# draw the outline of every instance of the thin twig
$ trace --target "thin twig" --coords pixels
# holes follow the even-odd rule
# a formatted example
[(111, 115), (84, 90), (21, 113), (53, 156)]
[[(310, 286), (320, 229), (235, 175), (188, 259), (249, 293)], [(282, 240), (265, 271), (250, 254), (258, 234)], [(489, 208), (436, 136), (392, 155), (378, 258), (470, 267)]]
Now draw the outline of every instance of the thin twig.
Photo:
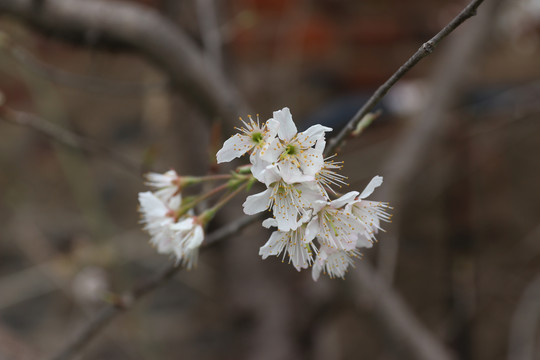
[(357, 294), (358, 305), (375, 317), (377, 324), (382, 325), (388, 334), (404, 353), (400, 358), (420, 360), (453, 360), (455, 355), (431, 333), (408, 309), (404, 301), (366, 260), (356, 264), (357, 270), (351, 273), (353, 280), (361, 286), (352, 287)]
[[(121, 296), (116, 297), (112, 302), (100, 310), (58, 353), (50, 358), (52, 360), (65, 360), (70, 359), (88, 344), (91, 340), (95, 338), (106, 325), (115, 317), (121, 313), (131, 308), (140, 298), (153, 291), (173, 277), (182, 267), (173, 263), (146, 281), (140, 284), (128, 292)], [(224, 226), (208, 235), (202, 247), (209, 247), (226, 238), (238, 232), (261, 218), (257, 216), (244, 216), (236, 221)]]
[(134, 50), (145, 56), (168, 74), (174, 86), (182, 91), (185, 96), (198, 106), (199, 110), (210, 117), (219, 116), (225, 119), (236, 118), (238, 113), (249, 113), (246, 103), (237, 89), (230, 84), (224, 75), (214, 64), (204, 61), (204, 56), (193, 41), (172, 22), (151, 8), (128, 2), (112, 2), (104, 0), (85, 1), (81, 0), (50, 0), (38, 2), (34, 0), (1, 0), (0, 5), (0, 14), (10, 14), (58, 38), (81, 45), (90, 45), (95, 48), (104, 47), (114, 47), (126, 50)]
[(221, 34), (219, 28), (218, 22), (217, 5), (214, 0), (197, 0), (196, 2), (198, 20), (202, 39), (205, 51), (205, 54), (208, 60), (212, 61), (217, 68), (222, 69), (223, 65), (221, 46), (222, 46)]
[(39, 59), (29, 51), (23, 47), (15, 44), (7, 33), (0, 31), (0, 51), (4, 51), (17, 62), (33, 73), (55, 84), (76, 88), (86, 91), (100, 94), (131, 96), (143, 95), (151, 92), (162, 91), (166, 90), (169, 85), (167, 81), (152, 83), (128, 82), (117, 80), (113, 80), (69, 72), (65, 70), (57, 68)]
[(523, 293), (513, 315), (509, 333), (508, 350), (508, 360), (529, 360), (538, 359), (535, 356), (535, 342), (537, 338), (537, 331), (540, 319), (540, 274), (537, 274), (535, 278), (528, 284)]
[(338, 135), (330, 140), (325, 151), (326, 156), (335, 152), (343, 143), (348, 136), (354, 131), (358, 124), (377, 104), (393, 86), (399, 80), (422, 59), (432, 53), (437, 45), (448, 35), (469, 18), (475, 15), (478, 7), (484, 0), (473, 0), (470, 4), (465, 7), (454, 19), (432, 38), (421, 46), (386, 82), (375, 91), (375, 92), (340, 132)]
[(13, 124), (30, 128), (46, 136), (63, 145), (90, 153), (95, 153), (100, 154), (129, 172), (136, 176), (140, 176), (141, 166), (137, 164), (120, 153), (102, 144), (71, 132), (51, 122), (32, 114), (20, 111), (12, 110), (0, 104), (0, 119)]
[[(399, 208), (399, 204), (402, 199), (410, 180), (418, 170), (430, 148), (437, 140), (450, 120), (448, 112), (455, 100), (458, 93), (467, 80), (467, 72), (473, 65), (487, 38), (494, 23), (496, 12), (502, 0), (491, 0), (485, 4), (479, 17), (472, 23), (467, 32), (462, 33), (452, 39), (446, 47), (434, 69), (432, 80), (433, 87), (430, 92), (427, 104), (418, 115), (410, 120), (408, 125), (394, 143), (386, 162), (382, 166), (382, 173), (385, 178), (385, 185), (378, 194), (384, 199), (391, 202)], [(390, 237), (382, 242), (378, 248), (378, 270), (390, 283), (393, 279), (399, 250), (399, 237)], [(399, 224), (401, 213), (397, 212), (393, 220)]]

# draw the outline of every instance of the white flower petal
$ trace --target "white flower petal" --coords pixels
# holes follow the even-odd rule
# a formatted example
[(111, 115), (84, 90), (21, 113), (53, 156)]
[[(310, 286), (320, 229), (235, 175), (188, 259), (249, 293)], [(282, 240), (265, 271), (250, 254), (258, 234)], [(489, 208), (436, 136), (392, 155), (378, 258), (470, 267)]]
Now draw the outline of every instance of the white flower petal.
[(204, 231), (202, 227), (203, 226), (197, 225), (196, 226), (193, 230), (193, 234), (188, 244), (187, 243), (187, 248), (191, 250), (199, 247), (202, 243), (204, 239)]
[(273, 119), (279, 122), (278, 137), (283, 140), (286, 141), (290, 140), (297, 134), (297, 130), (296, 126), (293, 121), (291, 113), (288, 107), (286, 107), (281, 110), (273, 112)]
[(264, 260), (269, 256), (276, 256), (280, 254), (283, 250), (287, 242), (287, 233), (279, 231), (274, 231), (267, 242), (264, 246), (260, 248), (259, 253)]
[(262, 226), (266, 228), (275, 227), (277, 227), (277, 221), (273, 218), (267, 218), (262, 222)]
[(218, 163), (228, 162), (234, 159), (243, 155), (252, 148), (254, 144), (249, 136), (239, 134), (235, 134), (225, 142), (223, 146), (216, 155)]
[(358, 248), (364, 248), (362, 247), (368, 248), (372, 248), (373, 244), (373, 242), (363, 236), (360, 236), (357, 241), (356, 246)]
[(143, 192), (138, 194), (139, 204), (140, 202), (141, 210), (144, 215), (152, 217), (155, 216), (161, 217), (166, 215), (169, 210), (163, 201), (157, 197), (151, 192)]
[(258, 213), (267, 209), (270, 205), (270, 197), (272, 193), (270, 189), (268, 189), (260, 193), (248, 196), (243, 204), (244, 213), (248, 215), (252, 215)]
[(366, 187), (360, 195), (360, 198), (363, 199), (367, 197), (373, 193), (373, 191), (383, 183), (383, 177), (381, 176), (375, 176)]
[(315, 239), (315, 238), (319, 233), (320, 230), (319, 225), (318, 217), (316, 214), (312, 219), (307, 225), (305, 235), (307, 241), (311, 241)]
[(276, 120), (271, 118), (272, 119), (267, 120), (266, 124), (266, 128), (267, 132), (264, 139), (267, 143), (273, 140), (276, 136), (278, 132), (280, 125), (279, 121)]
[(279, 139), (276, 138), (269, 143), (267, 147), (266, 146), (264, 152), (265, 153), (261, 152), (261, 159), (270, 163), (274, 163), (278, 161), (280, 156), (283, 152), (285, 149), (286, 145), (282, 143)]
[(172, 226), (171, 224), (171, 229), (177, 231), (188, 231), (193, 228), (194, 224), (194, 221), (192, 217), (188, 217), (188, 218), (181, 221), (173, 224)]
[(329, 205), (334, 208), (340, 208), (356, 200), (354, 199), (360, 194), (356, 191), (351, 191), (341, 196), (341, 197), (330, 202)]
[(313, 148), (305, 149), (302, 154), (297, 157), (300, 163), (301, 169), (304, 175), (309, 175), (313, 176), (321, 170), (324, 164), (323, 154), (319, 151)]
[(310, 147), (314, 145), (320, 139), (324, 138), (325, 132), (332, 131), (332, 128), (326, 127), (318, 124), (312, 126), (303, 132), (298, 134), (297, 139), (301, 143), (303, 147)]
[(282, 161), (277, 164), (280, 174), (284, 181), (289, 184), (298, 183), (305, 181), (314, 180), (314, 176), (304, 175), (300, 168), (299, 168), (289, 161)]

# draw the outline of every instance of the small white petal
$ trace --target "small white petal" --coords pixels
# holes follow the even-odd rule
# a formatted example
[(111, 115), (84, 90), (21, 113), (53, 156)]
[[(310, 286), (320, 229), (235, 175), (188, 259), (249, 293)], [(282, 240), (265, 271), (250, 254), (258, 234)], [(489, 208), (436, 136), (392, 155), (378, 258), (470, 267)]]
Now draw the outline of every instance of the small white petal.
[(270, 197), (272, 193), (270, 189), (268, 189), (260, 193), (248, 196), (243, 204), (244, 213), (248, 215), (252, 215), (258, 213), (267, 209), (270, 205)]
[(321, 170), (324, 164), (323, 154), (319, 151), (312, 148), (307, 149), (300, 155), (298, 157), (303, 174), (308, 175), (314, 176), (318, 172)]
[(266, 135), (265, 136), (264, 140), (269, 143), (271, 141), (275, 138), (278, 132), (279, 126), (280, 128), (280, 123), (276, 120), (272, 119), (268, 119), (266, 123), (266, 130), (268, 131)]
[(275, 227), (277, 227), (277, 221), (273, 218), (267, 218), (269, 219), (265, 219), (262, 223), (262, 226), (266, 228)]
[(171, 228), (172, 230), (181, 231), (188, 231), (193, 228), (194, 224), (193, 218), (191, 217), (188, 218), (183, 220), (172, 225), (171, 224)]
[(299, 133), (297, 137), (298, 139), (304, 147), (310, 147), (314, 145), (318, 140), (324, 139), (325, 132), (332, 131), (332, 128), (326, 127), (318, 124), (312, 126), (305, 131), (301, 133)]
[(249, 136), (238, 134), (236, 134), (227, 140), (226, 140), (223, 146), (216, 155), (218, 163), (228, 162), (234, 159), (243, 155), (252, 148), (254, 144)]
[(278, 161), (280, 156), (283, 152), (285, 150), (286, 144), (283, 144), (280, 140), (276, 138), (276, 139), (272, 140), (265, 149), (264, 154), (261, 153), (261, 159), (270, 163), (274, 163)]
[(357, 191), (352, 191), (345, 194), (339, 198), (332, 201), (331, 201), (329, 205), (334, 208), (340, 208), (354, 201), (355, 199), (359, 194)]
[(287, 233), (279, 231), (274, 231), (267, 242), (264, 246), (260, 248), (259, 253), (264, 260), (269, 256), (273, 256), (278, 255), (283, 251), (283, 249), (287, 243)]
[(311, 241), (315, 239), (315, 238), (319, 233), (320, 231), (318, 217), (316, 214), (308, 224), (306, 228), (305, 236), (307, 241)]
[(200, 225), (197, 225), (193, 230), (194, 232), (189, 243), (187, 244), (187, 248), (191, 250), (199, 247), (202, 243), (204, 239), (204, 231)]
[(285, 182), (289, 184), (298, 183), (305, 181), (309, 181), (314, 180), (314, 176), (310, 175), (304, 175), (301, 170), (301, 169), (297, 167), (289, 161), (282, 161), (277, 165), (282, 178)]
[(273, 119), (279, 122), (278, 137), (285, 141), (291, 140), (297, 133), (297, 129), (292, 118), (292, 116), (288, 107), (286, 107), (281, 110), (273, 112)]
[(360, 198), (363, 199), (367, 197), (373, 193), (373, 191), (383, 183), (383, 177), (381, 176), (375, 176), (366, 187), (360, 195)]

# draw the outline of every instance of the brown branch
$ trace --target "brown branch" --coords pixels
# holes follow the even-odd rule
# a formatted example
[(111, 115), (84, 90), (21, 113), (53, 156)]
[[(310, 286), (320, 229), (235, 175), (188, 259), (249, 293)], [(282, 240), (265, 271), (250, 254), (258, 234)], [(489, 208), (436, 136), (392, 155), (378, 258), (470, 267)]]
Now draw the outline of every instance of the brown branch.
[(124, 155), (97, 142), (71, 132), (51, 122), (32, 114), (24, 112), (12, 110), (3, 106), (0, 102), (0, 119), (13, 124), (30, 128), (37, 132), (42, 134), (65, 146), (80, 150), (84, 152), (105, 155), (104, 158), (108, 159), (134, 175), (139, 177), (142, 167), (124, 156)]
[[(111, 303), (100, 310), (58, 353), (50, 358), (52, 360), (65, 360), (70, 359), (74, 356), (99, 334), (100, 332), (111, 320), (124, 311), (128, 310), (135, 304), (137, 300), (150, 293), (169, 280), (178, 272), (183, 268), (174, 264), (171, 264), (161, 271), (149, 279), (135, 287), (130, 291), (121, 296), (116, 297)], [(261, 218), (259, 216), (244, 216), (236, 221), (224, 226), (208, 235), (203, 243), (202, 247), (208, 247), (236, 233)]]
[(28, 51), (21, 47), (11, 45), (8, 49), (14, 60), (33, 73), (55, 84), (80, 89), (87, 92), (117, 96), (139, 96), (158, 91), (164, 91), (169, 85), (167, 81), (151, 83), (133, 82), (127, 82), (107, 79), (74, 73), (57, 68), (40, 60)]
[[(440, 58), (433, 71), (432, 84), (432, 89), (429, 94), (426, 105), (418, 115), (412, 119), (402, 133), (400, 137), (396, 139), (382, 171), (385, 178), (385, 186), (381, 188), (380, 196), (384, 199), (391, 201), (399, 210), (399, 202), (407, 192), (405, 188), (411, 178), (416, 173), (429, 150), (451, 119), (448, 113), (460, 91), (466, 82), (468, 72), (475, 64), (475, 60), (483, 48), (482, 46), (486, 41), (494, 23), (496, 12), (502, 0), (491, 0), (484, 5), (482, 12), (467, 30), (452, 39)], [(382, 242), (378, 249), (378, 270), (388, 281), (392, 282), (398, 254), (398, 237), (390, 237)], [(394, 219), (399, 224), (399, 211)]]
[(455, 358), (452, 352), (430, 333), (414, 315), (401, 298), (381, 276), (371, 267), (367, 261), (361, 261), (351, 274), (355, 282), (361, 286), (352, 287), (356, 292), (357, 304), (374, 316), (378, 324), (384, 327), (390, 337), (404, 353), (400, 358), (408, 358), (418, 360), (451, 360)]
[(221, 116), (225, 118), (236, 118), (236, 114), (247, 112), (247, 106), (236, 89), (229, 84), (224, 76), (212, 63), (207, 61), (193, 42), (173, 23), (152, 9), (131, 3), (113, 2), (102, 0), (49, 0), (37, 2), (33, 0), (1, 0), (0, 5), (0, 13), (13, 15), (59, 39), (77, 41), (87, 46), (90, 38), (92, 47), (98, 47), (113, 43), (132, 49), (144, 55), (167, 73), (175, 86), (179, 88), (187, 98), (194, 102), (202, 112), (209, 116)]
[(464, 22), (475, 15), (478, 7), (484, 0), (473, 0), (447, 25), (438, 33), (432, 38), (421, 46), (384, 84), (380, 86), (362, 107), (340, 132), (337, 136), (331, 139), (328, 143), (325, 153), (327, 155), (334, 153), (351, 134), (360, 122), (378, 103), (393, 86), (399, 80), (422, 59), (432, 53), (437, 45), (448, 35), (452, 32)]

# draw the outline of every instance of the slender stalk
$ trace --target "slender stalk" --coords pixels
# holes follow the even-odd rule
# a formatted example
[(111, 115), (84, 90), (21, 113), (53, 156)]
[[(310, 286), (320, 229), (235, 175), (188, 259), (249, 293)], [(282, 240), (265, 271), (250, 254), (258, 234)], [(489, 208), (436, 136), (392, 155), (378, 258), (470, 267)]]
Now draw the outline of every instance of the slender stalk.
[(349, 135), (354, 131), (358, 124), (379, 102), (393, 86), (399, 80), (422, 59), (432, 53), (437, 45), (448, 35), (469, 18), (475, 16), (478, 6), (485, 0), (473, 0), (447, 25), (438, 33), (432, 38), (421, 46), (384, 84), (380, 86), (340, 132), (338, 135), (330, 140), (325, 150), (325, 155), (335, 152), (344, 142)]
[(211, 175), (198, 177), (196, 178), (201, 181), (206, 181), (225, 180), (229, 179), (234, 175), (229, 174), (217, 174), (215, 175)]
[(212, 210), (217, 211), (229, 201), (233, 198), (248, 186), (250, 178), (247, 178), (242, 185), (230, 193), (224, 196), (212, 209)]

